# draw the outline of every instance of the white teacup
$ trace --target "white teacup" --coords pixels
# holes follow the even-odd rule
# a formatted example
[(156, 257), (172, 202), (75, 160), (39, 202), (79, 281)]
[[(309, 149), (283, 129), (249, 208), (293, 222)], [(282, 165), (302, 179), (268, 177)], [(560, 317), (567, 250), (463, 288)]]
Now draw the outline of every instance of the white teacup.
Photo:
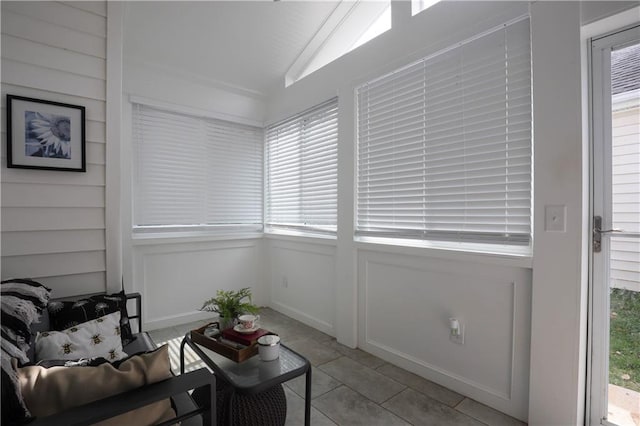
[(260, 318), (260, 316), (253, 315), (249, 314), (245, 314), (238, 317), (239, 324), (243, 329), (250, 330), (256, 328), (258, 324), (257, 324)]

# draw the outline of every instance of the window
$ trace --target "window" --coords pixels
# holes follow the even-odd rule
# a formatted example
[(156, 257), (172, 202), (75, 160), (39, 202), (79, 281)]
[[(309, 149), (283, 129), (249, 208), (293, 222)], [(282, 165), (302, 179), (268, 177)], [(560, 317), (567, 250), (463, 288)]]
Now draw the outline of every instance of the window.
[(379, 16), (372, 22), (364, 32), (352, 46), (349, 51), (353, 50), (362, 45), (373, 39), (391, 28), (391, 4), (389, 0), (385, 9), (383, 9)]
[(285, 86), (288, 86), (321, 68), (382, 34), (391, 28), (391, 0), (378, 0), (376, 1), (351, 1), (339, 2), (333, 11), (287, 71), (285, 77)]
[[(640, 234), (640, 43), (628, 46), (611, 51), (611, 94), (612, 148), (611, 177), (612, 227), (621, 229), (630, 234)], [(628, 235), (614, 234), (610, 240), (610, 271), (611, 287), (624, 288), (640, 292), (640, 240), (632, 241)]]
[(179, 228), (196, 229), (204, 227), (208, 229), (218, 226), (257, 229), (262, 229), (262, 189), (263, 133), (262, 129), (220, 120), (191, 116), (170, 112), (135, 103), (133, 107), (134, 173), (134, 227), (143, 230), (148, 228), (174, 230)]
[(358, 118), (357, 223), (357, 235), (470, 243), (485, 243), (529, 246), (531, 240), (532, 148), (531, 61), (528, 18), (501, 27), (364, 84), (356, 89)]
[(337, 220), (337, 100), (335, 98), (310, 110), (268, 127), (266, 131), (266, 226), (271, 229), (296, 229), (316, 232), (335, 233)]
[(441, 0), (412, 0), (411, 2), (412, 16), (414, 16), (419, 13), (425, 10), (439, 2)]

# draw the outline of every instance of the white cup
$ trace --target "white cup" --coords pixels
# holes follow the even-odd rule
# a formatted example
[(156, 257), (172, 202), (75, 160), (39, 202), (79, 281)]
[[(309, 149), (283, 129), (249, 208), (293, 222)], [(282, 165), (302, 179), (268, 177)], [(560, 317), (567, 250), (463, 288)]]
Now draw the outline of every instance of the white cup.
[(275, 360), (279, 358), (280, 337), (276, 335), (264, 335), (257, 340), (259, 356), (262, 361), (271, 361)]
[(238, 317), (238, 320), (241, 327), (242, 328), (246, 330), (250, 330), (256, 328), (258, 322), (260, 318), (261, 317), (249, 314), (245, 314)]

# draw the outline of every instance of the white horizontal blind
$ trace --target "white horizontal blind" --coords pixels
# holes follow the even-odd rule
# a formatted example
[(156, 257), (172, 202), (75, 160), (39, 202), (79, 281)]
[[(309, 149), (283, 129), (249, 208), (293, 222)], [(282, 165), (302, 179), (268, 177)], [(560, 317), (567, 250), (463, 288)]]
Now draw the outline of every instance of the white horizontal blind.
[(310, 110), (268, 127), (266, 133), (266, 215), (265, 224), (271, 228), (290, 228), (335, 233), (337, 220), (337, 97)]
[(141, 104), (133, 104), (133, 135), (135, 147), (134, 196), (134, 225), (138, 227), (178, 226), (237, 225), (253, 224), (252, 228), (261, 228), (262, 218), (262, 191), (263, 133), (262, 129), (215, 119), (196, 117), (165, 111)]
[(358, 118), (357, 235), (470, 242), (529, 244), (531, 236), (532, 150), (531, 120), (531, 61), (528, 18), (508, 25), (362, 85), (356, 89)]

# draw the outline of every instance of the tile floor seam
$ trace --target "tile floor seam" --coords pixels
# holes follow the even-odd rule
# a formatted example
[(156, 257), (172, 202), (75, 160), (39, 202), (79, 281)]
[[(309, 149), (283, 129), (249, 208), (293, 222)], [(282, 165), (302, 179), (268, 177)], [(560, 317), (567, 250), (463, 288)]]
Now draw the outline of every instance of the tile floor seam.
[[(383, 408), (382, 405), (386, 400), (383, 402), (379, 403), (373, 400), (360, 392), (356, 390), (350, 386), (346, 384), (342, 383), (342, 385), (353, 391), (358, 394), (365, 398), (369, 401)], [(403, 391), (405, 390), (407, 389), (403, 389)], [(395, 396), (398, 394), (394, 395)]]
[[(357, 394), (361, 396), (370, 402), (376, 405), (381, 409), (393, 416), (397, 417), (404, 421), (411, 426), (417, 426), (412, 423), (406, 419), (382, 406), (382, 404), (374, 401), (347, 385), (343, 383), (341, 385)], [(328, 414), (326, 413), (320, 408), (314, 405), (314, 401), (312, 397), (311, 405), (328, 418), (339, 426), (349, 426), (347, 425), (340, 425), (340, 423)], [(341, 387), (339, 386), (331, 390), (335, 390)]]
[(396, 396), (408, 389), (410, 389), (410, 387), (406, 385), (402, 384), (401, 385), (405, 387), (399, 391), (383, 401), (377, 404), (381, 406)]
[[(403, 387), (403, 389), (395, 394), (391, 397), (384, 401), (380, 403), (374, 401), (367, 397), (371, 401), (379, 405), (401, 392), (405, 390), (409, 386), (396, 380), (384, 374), (385, 373), (378, 372), (374, 369), (360, 364), (360, 365), (377, 373), (383, 376), (387, 379)], [(324, 369), (319, 369), (324, 373), (331, 377), (340, 383), (345, 384), (340, 379), (332, 375)], [(323, 364), (324, 365), (334, 362), (339, 359), (344, 357), (344, 358), (357, 362), (346, 355), (342, 355), (342, 356), (336, 359)], [(346, 383), (345, 386), (349, 386)], [(317, 368), (321, 366), (316, 366)], [(359, 391), (358, 393), (362, 395)]]
[[(384, 363), (376, 367), (375, 368), (365, 364), (355, 357), (345, 354), (336, 349), (334, 349), (335, 351), (361, 365), (367, 368), (371, 369), (375, 371), (386, 363), (386, 361), (382, 360), (383, 362)], [(359, 348), (355, 347), (357, 348), (353, 350), (359, 350), (366, 354), (377, 358), (376, 356)]]
[[(322, 396), (325, 395), (338, 387), (340, 386), (338, 386), (315, 396), (312, 395), (311, 399), (313, 402), (313, 400)], [(344, 384), (340, 382), (340, 385), (342, 385)]]
[[(380, 406), (380, 407), (390, 413), (404, 421), (409, 425), (414, 426), (418, 426), (413, 423), (407, 418), (406, 418), (402, 415), (398, 413), (396, 413), (388, 409), (382, 405), (384, 403), (382, 403), (378, 405)], [(384, 402), (386, 403), (388, 400)]]
[(384, 409), (389, 412), (398, 417), (404, 421), (408, 424), (412, 426), (416, 426), (415, 424), (411, 422), (408, 418), (406, 418), (402, 415), (398, 413), (392, 412), (394, 411), (389, 410), (381, 405), (379, 406), (383, 409)]
[[(339, 383), (339, 385), (335, 387), (323, 392), (320, 394), (313, 396), (313, 385), (312, 388), (312, 392), (311, 401), (320, 397), (338, 388), (339, 386), (344, 385), (342, 382), (337, 382)], [(287, 386), (288, 390), (289, 389), (297, 395), (301, 397), (301, 398), (305, 398), (305, 395), (302, 395), (294, 390), (291, 386), (288, 385), (288, 382), (284, 382), (283, 385)]]
[(487, 426), (493, 426), (489, 423), (487, 423), (477, 418), (463, 412), (456, 409), (454, 409), (456, 412), (469, 418), (477, 422)]
[[(312, 398), (310, 403), (311, 407), (316, 409), (319, 412), (328, 418), (337, 425), (340, 426), (340, 425), (337, 420), (336, 420), (329, 414), (328, 414), (322, 410), (323, 409), (315, 404), (314, 403), (314, 399)], [(348, 388), (346, 385), (342, 384), (341, 385), (333, 389), (334, 390), (338, 389), (342, 386), (344, 386)]]
[(283, 385), (284, 386), (291, 390), (293, 392), (300, 396), (296, 391), (295, 393), (295, 390), (288, 385), (288, 382), (284, 382)]
[(316, 368), (320, 370), (325, 374), (327, 374), (327, 375), (341, 383), (343, 383), (341, 380), (334, 376), (333, 376), (328, 372), (321, 368), (320, 367), (324, 366), (339, 359), (346, 356), (343, 355), (338, 358), (331, 360), (319, 365), (315, 366)]
[[(335, 361), (340, 358), (341, 358), (346, 356), (341, 354), (339, 357), (325, 362), (324, 363), (313, 366), (311, 367), (319, 368), (334, 361)], [(323, 370), (322, 370), (323, 372), (325, 371)]]
[(467, 399), (469, 398), (466, 397), (462, 397), (464, 398), (455, 405), (456, 406), (450, 407), (457, 410), (457, 406), (458, 407)]
[(395, 413), (381, 406), (381, 408), (387, 411), (395, 416), (399, 418), (411, 426), (416, 426), (416, 425), (402, 415), (397, 413)]

